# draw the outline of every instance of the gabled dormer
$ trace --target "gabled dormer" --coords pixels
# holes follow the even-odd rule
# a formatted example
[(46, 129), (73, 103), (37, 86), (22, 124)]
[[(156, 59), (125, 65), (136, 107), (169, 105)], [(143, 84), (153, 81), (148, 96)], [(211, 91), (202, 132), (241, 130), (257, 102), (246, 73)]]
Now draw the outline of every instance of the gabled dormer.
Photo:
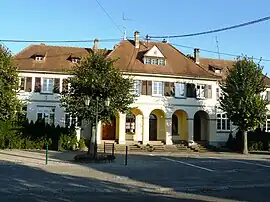
[(166, 60), (164, 56), (160, 50), (159, 50), (157, 46), (154, 46), (144, 54), (143, 60), (144, 64), (152, 64), (156, 65), (165, 66), (166, 64)]

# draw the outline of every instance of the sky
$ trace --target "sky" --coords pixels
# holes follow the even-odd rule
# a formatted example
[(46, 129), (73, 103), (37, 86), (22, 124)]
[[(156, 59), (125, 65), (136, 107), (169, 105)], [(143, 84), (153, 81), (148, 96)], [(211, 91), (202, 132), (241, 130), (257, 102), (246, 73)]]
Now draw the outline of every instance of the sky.
[[(123, 32), (119, 30), (125, 27), (128, 37), (133, 37), (134, 31), (138, 30), (142, 38), (148, 34), (157, 36), (186, 34), (220, 28), (238, 24), (265, 17), (270, 15), (269, 9), (270, 5), (270, 1), (264, 0), (248, 1), (222, 0), (168, 0), (164, 1), (158, 0), (98, 0), (99, 2), (110, 15), (114, 22), (108, 17), (99, 5), (96, 0), (49, 0), (45, 1), (23, 0), (5, 0), (1, 2), (1, 16), (0, 21), (1, 25), (0, 40), (10, 39), (27, 40), (92, 40), (96, 38), (101, 39), (115, 39), (114, 41), (106, 42), (100, 42), (98, 47), (112, 49), (114, 45), (118, 43), (123, 36)], [(217, 39), (220, 53), (228, 53), (236, 55), (246, 55), (269, 60), (268, 62), (261, 61), (260, 64), (264, 66), (264, 72), (270, 73), (270, 39), (269, 35), (270, 31), (270, 20), (264, 22), (232, 30), (201, 36), (182, 38), (169, 39), (170, 43), (186, 46), (214, 51), (218, 51), (216, 40)], [(5, 42), (4, 44), (15, 54), (32, 43), (15, 43)], [(206, 57), (226, 59), (235, 59), (227, 55), (206, 52), (201, 50), (200, 57)], [(93, 47), (92, 41), (85, 43), (59, 43), (55, 44), (45, 43), (49, 45), (75, 46), (86, 47)], [(193, 49), (176, 46), (180, 51), (186, 54), (193, 54)], [(123, 20), (123, 12), (125, 17), (130, 20)]]

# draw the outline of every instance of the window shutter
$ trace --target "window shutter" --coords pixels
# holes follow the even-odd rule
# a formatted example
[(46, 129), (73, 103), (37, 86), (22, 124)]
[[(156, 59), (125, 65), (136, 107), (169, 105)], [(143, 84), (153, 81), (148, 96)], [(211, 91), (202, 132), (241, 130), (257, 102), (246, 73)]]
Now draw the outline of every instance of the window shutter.
[(152, 81), (147, 81), (147, 95), (152, 95)]
[(219, 89), (219, 88), (216, 88), (216, 97), (218, 101), (220, 96)]
[(141, 93), (142, 95), (146, 95), (147, 93), (147, 81), (142, 81), (141, 89)]
[(212, 86), (210, 85), (205, 85), (205, 91), (204, 92), (205, 98), (207, 98), (211, 99), (212, 97)]
[(28, 92), (32, 92), (32, 77), (27, 77), (26, 80), (26, 87), (25, 91)]
[(187, 83), (186, 87), (187, 85), (187, 97), (192, 97), (192, 91), (191, 84), (189, 83)]
[(55, 93), (59, 93), (60, 91), (60, 78), (55, 78), (54, 81), (54, 87), (53, 92)]
[(196, 85), (195, 84), (191, 84), (191, 87), (192, 97), (195, 98), (197, 97)]
[(67, 79), (63, 79), (62, 84), (62, 92), (68, 92), (68, 80)]
[(170, 92), (171, 96), (175, 96), (175, 83), (170, 83)]
[(171, 96), (171, 91), (170, 82), (164, 82), (164, 95), (167, 96)]
[(138, 94), (138, 97), (141, 93), (141, 85), (142, 81), (140, 80), (136, 80), (136, 84), (135, 88), (137, 88), (135, 90), (137, 96)]
[(41, 92), (41, 78), (40, 77), (36, 77), (35, 80), (35, 90), (33, 91), (37, 92)]

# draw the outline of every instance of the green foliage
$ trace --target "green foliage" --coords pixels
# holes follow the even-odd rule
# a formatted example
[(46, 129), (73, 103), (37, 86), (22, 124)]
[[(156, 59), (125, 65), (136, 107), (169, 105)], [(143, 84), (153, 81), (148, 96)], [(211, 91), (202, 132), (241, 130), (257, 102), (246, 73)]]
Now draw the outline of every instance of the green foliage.
[[(102, 121), (108, 121), (112, 115), (114, 115), (119, 112), (125, 112), (129, 109), (129, 105), (134, 102), (135, 95), (131, 94), (131, 90), (133, 87), (133, 81), (129, 78), (124, 78), (122, 74), (118, 68), (114, 67), (114, 60), (106, 57), (105, 53), (99, 52), (91, 52), (89, 55), (82, 59), (80, 63), (72, 68), (70, 74), (74, 76), (67, 79), (71, 87), (68, 92), (63, 92), (61, 102), (66, 111), (78, 117), (82, 120), (88, 120), (94, 122), (96, 117), (97, 107), (99, 111), (99, 115), (98, 119)], [(85, 106), (85, 98), (89, 96), (90, 102), (89, 106)], [(108, 97), (110, 100), (110, 106), (106, 109), (105, 101)]]
[(74, 149), (77, 144), (77, 139), (76, 134), (73, 128), (63, 128), (52, 126), (45, 124), (44, 120), (38, 121), (35, 123), (31, 122), (30, 124), (27, 120), (20, 126), (14, 126), (12, 121), (0, 121), (0, 149), (45, 149), (46, 144), (47, 140), (48, 142), (49, 149), (54, 150), (65, 150)]
[(250, 151), (263, 151), (264, 149), (263, 144), (264, 143), (260, 141), (258, 142), (256, 142), (252, 141), (248, 143), (248, 147)]
[(9, 50), (0, 45), (0, 120), (4, 121), (14, 119), (16, 114), (16, 111), (20, 111), (21, 105), (20, 101), (19, 100), (16, 95), (16, 93), (19, 87), (18, 84), (19, 84), (19, 80), (17, 70), (13, 65), (12, 59), (12, 55)]
[(86, 139), (82, 137), (82, 139), (81, 137), (78, 143), (78, 148), (82, 149), (86, 148), (85, 140)]
[(265, 91), (266, 87), (264, 81), (265, 77), (259, 64), (255, 64), (252, 59), (245, 58), (238, 58), (233, 68), (228, 70), (229, 72), (228, 76), (226, 77), (225, 81), (220, 82), (220, 86), (222, 91), (222, 95), (220, 99), (220, 103), (221, 109), (227, 113), (228, 118), (232, 121), (234, 125), (238, 126), (242, 131), (246, 131), (251, 130), (256, 128), (259, 124), (264, 123), (266, 116), (267, 109), (266, 105), (270, 103), (262, 98), (261, 93)]

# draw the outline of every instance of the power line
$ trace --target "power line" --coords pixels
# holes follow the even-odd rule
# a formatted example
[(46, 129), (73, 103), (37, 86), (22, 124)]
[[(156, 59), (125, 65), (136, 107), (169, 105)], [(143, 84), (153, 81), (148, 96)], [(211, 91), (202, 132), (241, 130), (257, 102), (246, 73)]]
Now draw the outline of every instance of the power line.
[[(229, 53), (219, 52), (206, 49), (200, 48), (199, 47), (200, 51), (202, 51), (212, 53), (224, 55), (234, 57), (238, 57), (242, 55), (237, 55)], [(183, 45), (172, 43), (170, 44), (178, 47), (182, 47), (184, 48), (193, 49), (193, 51), (195, 47), (194, 47)], [(268, 62), (270, 62), (270, 59), (266, 59), (258, 58), (250, 57), (253, 58), (255, 60), (263, 61)]]
[(188, 34), (179, 35), (175, 35), (159, 36), (149, 36), (149, 38), (178, 38), (195, 36), (208, 34), (213, 33), (229, 30), (246, 26), (270, 20), (270, 16), (269, 16), (255, 20), (243, 23), (236, 25), (231, 26), (218, 29), (211, 30), (207, 31), (200, 32)]
[(123, 31), (119, 26), (118, 26), (114, 20), (109, 14), (106, 10), (100, 3), (98, 0), (95, 1), (97, 2), (99, 6), (110, 19), (112, 22), (121, 33), (122, 35)]
[[(93, 42), (96, 40), (27, 40), (11, 39), (0, 39), (0, 42), (17, 43), (84, 43)], [(112, 42), (119, 41), (122, 39), (118, 38), (120, 39), (100, 39), (97, 41), (102, 42)]]

